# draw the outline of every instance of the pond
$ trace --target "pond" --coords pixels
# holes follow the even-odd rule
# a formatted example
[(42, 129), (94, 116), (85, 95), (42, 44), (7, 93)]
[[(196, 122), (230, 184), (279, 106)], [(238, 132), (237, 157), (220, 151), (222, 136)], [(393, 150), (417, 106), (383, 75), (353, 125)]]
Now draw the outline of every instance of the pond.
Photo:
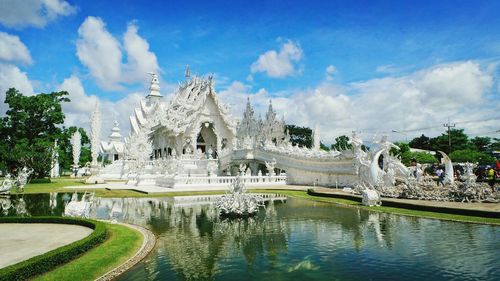
[[(123, 221), (141, 225), (153, 231), (159, 238), (156, 248), (146, 259), (118, 278), (120, 280), (349, 280), (500, 280), (500, 227), (493, 226), (408, 217), (335, 206), (331, 204), (291, 198), (285, 201), (268, 202), (258, 216), (244, 220), (220, 220), (213, 206), (182, 198), (97, 198), (96, 205), (92, 210), (92, 217)], [(61, 215), (64, 208), (64, 201), (69, 199), (69, 194), (59, 194), (51, 198), (48, 194), (11, 197), (8, 204), (2, 201), (1, 215)]]

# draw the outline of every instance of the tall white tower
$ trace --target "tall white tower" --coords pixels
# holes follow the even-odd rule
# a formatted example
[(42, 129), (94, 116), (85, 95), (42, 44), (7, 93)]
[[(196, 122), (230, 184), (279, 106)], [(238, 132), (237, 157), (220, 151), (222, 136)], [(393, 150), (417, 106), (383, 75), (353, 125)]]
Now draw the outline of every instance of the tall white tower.
[(152, 78), (149, 89), (149, 93), (146, 97), (148, 101), (149, 104), (152, 104), (156, 102), (162, 98), (163, 97), (160, 93), (160, 87), (158, 77), (155, 73), (150, 72), (149, 74), (150, 74)]

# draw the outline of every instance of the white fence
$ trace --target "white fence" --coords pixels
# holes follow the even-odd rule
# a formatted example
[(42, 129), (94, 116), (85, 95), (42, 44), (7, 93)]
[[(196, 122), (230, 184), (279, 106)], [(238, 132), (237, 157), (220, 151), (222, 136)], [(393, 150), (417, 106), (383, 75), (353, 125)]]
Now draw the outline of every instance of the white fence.
[[(214, 185), (223, 186), (228, 186), (236, 180), (236, 176), (228, 176), (206, 177), (183, 177), (177, 176), (175, 177), (164, 177), (156, 179), (156, 185), (167, 187), (192, 186), (210, 186)], [(266, 185), (286, 185), (286, 175), (280, 175), (278, 176), (244, 176), (240, 177), (241, 181), (247, 186)]]

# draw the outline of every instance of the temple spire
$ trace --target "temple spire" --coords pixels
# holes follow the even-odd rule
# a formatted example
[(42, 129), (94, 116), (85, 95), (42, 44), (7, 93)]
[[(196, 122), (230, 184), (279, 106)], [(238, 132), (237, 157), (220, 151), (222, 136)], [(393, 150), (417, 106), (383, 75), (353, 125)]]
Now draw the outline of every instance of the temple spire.
[(186, 79), (190, 78), (191, 74), (189, 66), (190, 65), (186, 65), (185, 72), (185, 77)]
[(151, 100), (155, 98), (161, 98), (162, 96), (160, 93), (160, 89), (159, 82), (157, 74), (151, 72), (147, 74), (150, 74), (152, 78), (149, 89), (149, 93), (147, 96), (148, 100)]

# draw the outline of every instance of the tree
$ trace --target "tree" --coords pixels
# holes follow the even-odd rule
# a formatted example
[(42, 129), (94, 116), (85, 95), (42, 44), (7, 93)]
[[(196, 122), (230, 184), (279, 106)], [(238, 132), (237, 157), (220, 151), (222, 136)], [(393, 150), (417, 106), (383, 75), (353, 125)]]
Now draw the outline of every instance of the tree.
[(64, 122), (64, 113), (62, 112), (61, 103), (70, 101), (67, 97), (68, 93), (64, 91), (45, 94), (44, 93), (31, 96), (25, 96), (14, 88), (10, 88), (6, 93), (5, 103), (9, 106), (5, 117), (0, 119), (0, 158), (8, 169), (11, 170), (15, 168), (19, 169), (23, 166), (27, 166), (34, 169), (34, 177), (41, 178), (48, 176), (52, 166), (52, 154), (54, 141), (60, 137), (61, 129), (57, 126)]
[(331, 145), (331, 148), (336, 150), (339, 151), (350, 149), (352, 149), (352, 145), (349, 142), (349, 137), (344, 135), (338, 136), (340, 137), (335, 138), (335, 143)]
[(312, 146), (312, 129), (307, 127), (303, 127), (292, 125), (286, 125), (286, 129), (288, 132), (290, 136), (290, 141), (291, 141), (293, 145), (297, 145), (303, 147), (311, 148)]
[(448, 153), (458, 150), (470, 149), (471, 146), (469, 142), (468, 136), (465, 134), (463, 129), (450, 129), (451, 147), (451, 151), (449, 145), (448, 133), (444, 133), (437, 137), (430, 139), (430, 146), (431, 150), (435, 150), (435, 151), (439, 150)]
[(430, 138), (422, 134), (421, 136), (413, 139), (409, 142), (409, 146), (412, 148), (414, 148), (426, 150), (431, 150), (430, 142)]
[(491, 138), (489, 137), (482, 137), (478, 136), (470, 140), (470, 142), (475, 151), (486, 152), (490, 150), (491, 140)]
[(481, 165), (491, 164), (495, 163), (495, 158), (485, 153), (480, 152), (469, 149), (465, 149), (463, 150), (457, 150), (451, 153), (450, 154), (449, 156), (452, 161), (457, 162), (466, 163), (464, 162), (478, 163)]

